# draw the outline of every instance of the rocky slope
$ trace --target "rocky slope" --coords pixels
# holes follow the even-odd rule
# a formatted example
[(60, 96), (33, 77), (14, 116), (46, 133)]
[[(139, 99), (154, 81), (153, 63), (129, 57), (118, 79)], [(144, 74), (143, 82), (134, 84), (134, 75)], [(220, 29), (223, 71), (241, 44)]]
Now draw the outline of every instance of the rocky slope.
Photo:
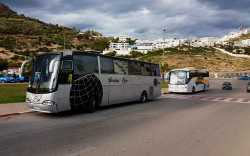
[(0, 2), (0, 13), (11, 14), (18, 14), (12, 10), (6, 5), (4, 5), (4, 4)]

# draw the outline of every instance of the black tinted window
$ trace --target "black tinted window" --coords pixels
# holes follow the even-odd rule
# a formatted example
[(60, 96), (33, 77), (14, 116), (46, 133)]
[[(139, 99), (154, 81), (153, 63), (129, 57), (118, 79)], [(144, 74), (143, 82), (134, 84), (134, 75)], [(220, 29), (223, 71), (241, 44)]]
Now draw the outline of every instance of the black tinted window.
[(151, 75), (154, 76), (160, 76), (160, 70), (159, 65), (151, 65)]
[(98, 73), (98, 65), (97, 56), (80, 55), (75, 55), (73, 56), (74, 62), (74, 74), (77, 75), (85, 75), (87, 74)]
[(114, 66), (113, 59), (102, 57), (100, 57), (100, 63), (101, 69), (101, 73), (112, 74), (114, 74)]
[(72, 61), (63, 61), (62, 69), (70, 69), (68, 70), (72, 69)]
[(132, 75), (141, 75), (141, 67), (140, 63), (131, 61), (129, 63), (129, 74)]
[(128, 62), (127, 61), (119, 60), (114, 60), (114, 70), (115, 74), (128, 74)]
[(142, 63), (141, 63), (141, 67), (142, 75), (149, 76), (151, 75), (151, 69), (150, 64)]

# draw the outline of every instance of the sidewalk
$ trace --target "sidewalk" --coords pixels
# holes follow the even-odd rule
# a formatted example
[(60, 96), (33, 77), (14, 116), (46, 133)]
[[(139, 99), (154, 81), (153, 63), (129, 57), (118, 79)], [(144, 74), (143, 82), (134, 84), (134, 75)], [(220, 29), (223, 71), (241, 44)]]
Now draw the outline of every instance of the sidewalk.
[(22, 103), (12, 103), (4, 104), (0, 104), (0, 117), (5, 116), (12, 115), (16, 115), (24, 113), (31, 112), (26, 105), (26, 103), (24, 102), (20, 102)]
[[(0, 104), (0, 117), (12, 115), (18, 115), (23, 113), (32, 112), (32, 111), (27, 108), (29, 107), (27, 107), (25, 102), (20, 102), (22, 103), (12, 103), (4, 104)], [(164, 94), (168, 94), (169, 92), (168, 93), (168, 88), (163, 88), (161, 90), (163, 95)]]

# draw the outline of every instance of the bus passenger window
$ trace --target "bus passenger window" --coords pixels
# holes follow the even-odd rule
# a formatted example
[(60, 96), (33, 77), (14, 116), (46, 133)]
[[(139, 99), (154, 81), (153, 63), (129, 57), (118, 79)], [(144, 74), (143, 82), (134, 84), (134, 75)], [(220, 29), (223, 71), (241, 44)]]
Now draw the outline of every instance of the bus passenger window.
[(151, 65), (151, 75), (154, 76), (160, 76), (160, 70), (159, 65)]
[(113, 59), (110, 58), (100, 57), (100, 63), (101, 73), (109, 74), (113, 74), (114, 72), (114, 66)]
[(141, 63), (141, 67), (142, 75), (146, 76), (150, 76), (151, 74), (151, 69), (150, 64)]
[(118, 60), (114, 60), (114, 70), (115, 74), (128, 74), (128, 62), (126, 61)]
[(140, 63), (132, 61), (130, 61), (129, 64), (128, 68), (129, 66), (129, 74), (132, 75), (142, 75), (141, 71), (141, 67)]
[(98, 65), (97, 56), (87, 55), (73, 55), (73, 57), (74, 63), (73, 61), (74, 67), (74, 74), (76, 77), (74, 78), (78, 78), (85, 75), (89, 74), (98, 73)]

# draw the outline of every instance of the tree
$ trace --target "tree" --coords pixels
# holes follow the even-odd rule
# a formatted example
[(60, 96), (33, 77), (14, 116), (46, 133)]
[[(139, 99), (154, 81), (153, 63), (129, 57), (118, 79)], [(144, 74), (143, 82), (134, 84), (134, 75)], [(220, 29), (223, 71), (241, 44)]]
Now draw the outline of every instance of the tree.
[(14, 56), (10, 58), (11, 60), (16, 61), (20, 58), (19, 57), (18, 55), (14, 55)]
[(94, 44), (94, 50), (104, 51), (102, 50), (109, 48), (109, 42), (103, 39), (101, 39), (97, 40)]
[(8, 61), (6, 60), (0, 59), (0, 71), (7, 70), (8, 66)]
[(233, 46), (232, 45), (228, 45), (225, 49), (226, 51), (231, 52), (234, 50)]
[(118, 53), (116, 51), (112, 51), (114, 52), (110, 52), (103, 55), (114, 56)]

